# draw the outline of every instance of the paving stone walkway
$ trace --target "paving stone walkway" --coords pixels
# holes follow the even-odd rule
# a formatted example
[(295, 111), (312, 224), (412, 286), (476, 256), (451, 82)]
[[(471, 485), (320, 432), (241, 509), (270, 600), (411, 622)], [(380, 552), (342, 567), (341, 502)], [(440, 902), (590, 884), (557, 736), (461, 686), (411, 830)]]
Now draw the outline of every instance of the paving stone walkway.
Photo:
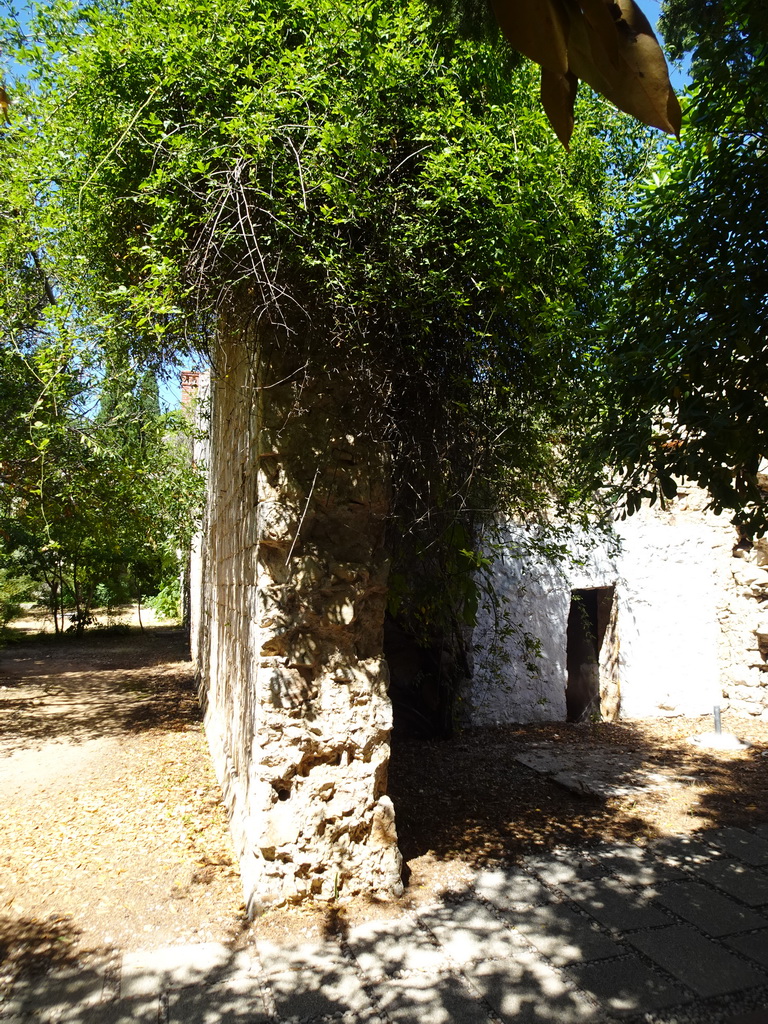
[(517, 866), (477, 872), (471, 887), (409, 917), (369, 922), (323, 942), (286, 947), (259, 940), (245, 953), (217, 944), (178, 946), (112, 956), (86, 968), (17, 979), (0, 1007), (2, 1024), (39, 1024), (56, 1021), (95, 1024), (301, 1024), (339, 1021), (348, 1024), (599, 1024), (768, 1024), (768, 825), (747, 831), (729, 827), (694, 839), (670, 838), (648, 848), (608, 845), (585, 854), (565, 851), (529, 858)]
[(611, 751), (603, 748), (598, 751), (588, 751), (564, 747), (555, 741), (539, 741), (514, 758), (518, 762), (545, 776), (578, 795), (589, 795), (604, 799), (670, 789), (685, 783), (696, 783), (696, 778), (673, 768), (658, 772), (644, 765), (625, 751)]

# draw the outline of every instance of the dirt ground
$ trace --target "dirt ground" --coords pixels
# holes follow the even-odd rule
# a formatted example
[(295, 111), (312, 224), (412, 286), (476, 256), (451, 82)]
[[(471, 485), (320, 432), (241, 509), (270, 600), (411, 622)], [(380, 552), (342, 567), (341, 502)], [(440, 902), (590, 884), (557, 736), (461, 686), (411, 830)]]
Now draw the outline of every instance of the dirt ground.
[[(276, 936), (319, 933), (338, 917), (338, 907), (272, 911), (254, 924), (247, 923), (225, 815), (203, 735), (184, 632), (157, 625), (143, 633), (124, 627), (91, 631), (82, 638), (22, 635), (0, 650), (0, 963), (0, 981), (13, 963), (47, 962), (91, 950), (128, 949), (185, 941), (247, 942), (256, 929)], [(701, 751), (689, 744), (689, 736), (709, 731), (712, 722), (678, 719), (639, 723), (532, 726), (465, 732), (448, 742), (393, 738), (390, 782), (408, 883), (402, 901), (388, 908), (357, 902), (342, 909), (348, 919), (402, 910), (462, 884), (474, 865), (513, 860), (527, 852), (561, 846), (580, 848), (611, 838), (642, 844), (662, 835), (766, 819), (768, 786), (768, 722), (725, 718), (723, 726), (754, 745), (743, 751)], [(554, 740), (565, 746), (620, 749), (627, 779), (639, 766), (682, 774), (685, 780), (657, 793), (604, 800), (574, 795), (513, 759), (525, 746)]]

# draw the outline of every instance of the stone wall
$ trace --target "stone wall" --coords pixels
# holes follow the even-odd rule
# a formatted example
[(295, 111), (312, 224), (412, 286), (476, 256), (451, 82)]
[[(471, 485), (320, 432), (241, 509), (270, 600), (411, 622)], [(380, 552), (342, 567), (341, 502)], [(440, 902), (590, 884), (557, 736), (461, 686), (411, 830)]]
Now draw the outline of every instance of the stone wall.
[[(768, 604), (768, 543), (743, 544), (727, 519), (705, 511), (706, 496), (695, 487), (686, 487), (665, 509), (649, 508), (615, 525), (613, 539), (570, 535), (570, 558), (555, 565), (527, 548), (529, 539), (523, 530), (510, 525), (503, 538), (495, 570), (496, 608), (486, 602), (476, 634), (476, 671), (466, 699), (467, 719), (475, 724), (565, 719), (567, 620), (574, 590), (613, 586), (615, 595), (615, 670), (618, 707), (605, 716), (635, 717), (683, 714), (710, 714), (713, 706), (768, 717), (768, 675), (760, 644), (768, 652)], [(519, 639), (526, 633), (540, 645), (540, 654), (531, 656)]]
[(390, 489), (383, 451), (361, 428), (365, 402), (335, 389), (331, 380), (311, 381), (275, 348), (258, 362), (235, 340), (220, 344), (211, 383), (209, 499), (197, 573), (201, 579), (199, 625), (194, 639), (207, 734), (228, 807), (249, 912), (273, 903), (362, 892), (383, 895), (401, 892), (400, 869), (392, 804), (386, 794), (391, 712), (382, 647), (388, 564), (383, 541)]
[[(186, 382), (186, 393), (182, 389), (182, 406), (193, 419), (196, 435), (192, 443), (192, 458), (194, 463), (207, 471), (210, 459), (209, 443), (210, 427), (210, 373), (198, 372), (193, 375), (189, 373), (182, 377), (182, 388)], [(191, 658), (198, 665), (201, 636), (203, 573), (203, 546), (204, 528), (193, 535), (187, 570), (185, 615), (190, 635)]]

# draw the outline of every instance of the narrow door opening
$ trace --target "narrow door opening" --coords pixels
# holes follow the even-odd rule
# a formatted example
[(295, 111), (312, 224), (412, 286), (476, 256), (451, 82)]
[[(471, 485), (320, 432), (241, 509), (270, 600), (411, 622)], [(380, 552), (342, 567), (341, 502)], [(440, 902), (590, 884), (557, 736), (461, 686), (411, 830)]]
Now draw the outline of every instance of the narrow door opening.
[(606, 661), (603, 649), (607, 633), (614, 632), (615, 621), (614, 604), (614, 586), (573, 590), (567, 628), (567, 681), (566, 692), (567, 720), (575, 722), (601, 717), (601, 690), (605, 689), (601, 677)]

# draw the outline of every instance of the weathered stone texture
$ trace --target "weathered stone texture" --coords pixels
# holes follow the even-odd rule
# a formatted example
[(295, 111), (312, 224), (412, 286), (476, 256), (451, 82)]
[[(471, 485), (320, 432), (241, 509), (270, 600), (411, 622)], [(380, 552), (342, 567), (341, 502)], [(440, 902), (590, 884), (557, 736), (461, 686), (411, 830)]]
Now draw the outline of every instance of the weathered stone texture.
[(277, 359), (256, 371), (246, 349), (231, 341), (221, 345), (212, 379), (209, 501), (201, 570), (203, 581), (198, 660), (208, 736), (223, 785), (249, 908), (316, 895), (327, 899), (338, 893), (398, 893), (401, 868), (392, 805), (386, 793), (391, 713), (382, 648), (388, 566), (384, 546), (384, 525), (390, 496), (384, 448), (366, 437), (364, 403), (333, 388), (331, 381), (311, 382)]

